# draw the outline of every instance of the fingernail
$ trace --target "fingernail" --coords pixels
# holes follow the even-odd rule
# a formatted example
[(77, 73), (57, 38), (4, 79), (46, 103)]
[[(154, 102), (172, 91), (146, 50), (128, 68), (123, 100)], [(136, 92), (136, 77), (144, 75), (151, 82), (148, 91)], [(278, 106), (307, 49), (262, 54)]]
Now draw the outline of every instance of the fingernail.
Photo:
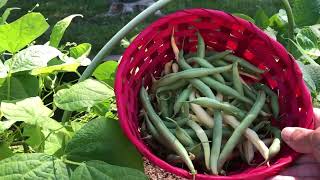
[(295, 129), (294, 127), (287, 127), (283, 129), (281, 133), (282, 139), (287, 142), (289, 142), (291, 138), (292, 133), (296, 130)]

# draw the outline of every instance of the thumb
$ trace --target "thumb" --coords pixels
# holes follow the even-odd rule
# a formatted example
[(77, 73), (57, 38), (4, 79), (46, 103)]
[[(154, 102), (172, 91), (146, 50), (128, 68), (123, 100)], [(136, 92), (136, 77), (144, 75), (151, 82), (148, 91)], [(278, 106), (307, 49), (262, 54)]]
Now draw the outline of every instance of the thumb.
[(294, 150), (301, 153), (312, 153), (313, 151), (313, 146), (311, 140), (313, 138), (311, 138), (313, 130), (306, 129), (302, 128), (294, 127), (286, 127), (288, 128), (284, 128), (281, 133), (282, 139)]

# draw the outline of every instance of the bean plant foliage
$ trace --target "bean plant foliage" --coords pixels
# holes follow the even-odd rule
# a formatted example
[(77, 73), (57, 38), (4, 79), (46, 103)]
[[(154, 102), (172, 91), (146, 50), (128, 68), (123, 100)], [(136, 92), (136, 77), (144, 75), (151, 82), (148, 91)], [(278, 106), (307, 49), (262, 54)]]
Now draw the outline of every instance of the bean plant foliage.
[[(42, 14), (33, 10), (9, 23), (7, 19), (12, 11), (19, 8), (0, 9), (4, 12), (0, 19), (0, 112), (1, 116), (0, 125), (0, 179), (138, 179), (147, 179), (143, 172), (143, 162), (139, 153), (122, 133), (117, 120), (113, 85), (117, 62), (111, 61), (101, 64), (90, 78), (81, 82), (77, 82), (84, 67), (89, 65), (91, 61), (88, 57), (91, 49), (91, 44), (83, 42), (79, 44), (62, 42), (64, 33), (73, 20), (83, 16), (79, 14), (71, 15), (61, 20), (51, 27)], [(52, 33), (46, 44), (38, 44), (36, 40), (45, 33)], [(63, 118), (62, 111), (73, 111), (71, 117)], [(0, 8), (5, 6), (7, 0), (0, 0)]]
[[(62, 38), (72, 21), (83, 18), (80, 14), (70, 15), (50, 27), (43, 15), (33, 9), (18, 19), (8, 22), (10, 14), (20, 9), (15, 7), (4, 8), (8, 0), (0, 0), (0, 52), (0, 170), (0, 179), (116, 179), (147, 179), (143, 172), (143, 165), (141, 156), (124, 135), (119, 126), (113, 88), (115, 73), (118, 63), (114, 61), (108, 61), (99, 65), (89, 79), (78, 82), (82, 70), (92, 62), (89, 58), (92, 45), (86, 42), (74, 43), (67, 42)], [(233, 14), (254, 23), (275, 39), (284, 45), (297, 60), (303, 72), (304, 79), (312, 94), (314, 104), (318, 106), (320, 99), (320, 26), (319, 22), (320, 0), (292, 0), (291, 2), (295, 24), (288, 23), (288, 8), (280, 9), (277, 13), (270, 16), (263, 9), (258, 7), (255, 16), (250, 16), (240, 12)], [(49, 32), (50, 37), (45, 44), (38, 44), (38, 38)], [(133, 39), (123, 39), (121, 45), (126, 48)], [(71, 116), (63, 116), (63, 111), (72, 111)], [(288, 32), (291, 25), (294, 29), (292, 35)]]

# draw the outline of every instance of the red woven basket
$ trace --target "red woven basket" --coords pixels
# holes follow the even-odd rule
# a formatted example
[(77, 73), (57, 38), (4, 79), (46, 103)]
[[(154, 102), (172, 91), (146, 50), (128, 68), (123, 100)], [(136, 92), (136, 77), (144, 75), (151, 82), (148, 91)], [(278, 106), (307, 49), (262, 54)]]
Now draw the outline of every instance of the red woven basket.
[[(141, 153), (153, 163), (167, 171), (185, 178), (192, 178), (187, 169), (182, 169), (174, 166), (157, 157), (141, 138), (138, 119), (138, 113), (141, 107), (139, 102), (138, 93), (141, 87), (143, 78), (146, 86), (150, 85), (151, 81), (151, 74), (158, 78), (162, 71), (165, 63), (175, 58), (170, 43), (170, 39), (173, 28), (175, 29), (175, 36), (177, 44), (181, 49), (181, 44), (184, 38), (185, 42), (184, 51), (189, 52), (196, 51), (197, 39), (195, 31), (199, 31), (203, 37), (207, 46), (207, 50), (213, 49), (219, 51), (230, 49), (234, 51), (236, 55), (242, 57), (251, 63), (262, 69), (266, 70), (263, 76), (263, 82), (269, 85), (279, 95), (280, 115), (281, 118), (279, 122), (272, 122), (277, 126), (281, 128), (288, 126), (296, 126), (313, 129), (314, 127), (312, 102), (311, 101), (310, 94), (303, 80), (301, 71), (293, 58), (281, 44), (272, 39), (252, 23), (224, 12), (214, 10), (202, 9), (191, 9), (177, 12), (159, 19), (140, 33), (139, 35), (126, 50), (117, 71), (115, 90), (119, 117), (122, 129), (126, 135)], [(201, 174), (196, 174), (196, 179), (264, 179), (277, 173), (292, 162), (297, 157), (298, 153), (285, 146), (275, 160), (271, 163), (271, 167), (262, 166), (256, 168), (249, 167), (241, 168), (237, 171), (229, 173), (227, 176), (216, 176)]]

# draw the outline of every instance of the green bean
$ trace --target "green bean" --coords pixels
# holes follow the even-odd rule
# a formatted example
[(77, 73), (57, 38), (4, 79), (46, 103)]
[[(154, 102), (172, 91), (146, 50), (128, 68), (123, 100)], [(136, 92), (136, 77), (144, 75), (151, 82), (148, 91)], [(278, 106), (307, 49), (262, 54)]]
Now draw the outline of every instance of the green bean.
[[(223, 84), (208, 77), (203, 77), (199, 79), (205, 83), (205, 84), (213, 89), (226, 95), (232, 96), (244, 102), (248, 103), (253, 104), (253, 103), (249, 98), (242, 96), (235, 90)], [(179, 62), (178, 60), (179, 65), (182, 69), (187, 70), (192, 68), (189, 64), (188, 65), (183, 57), (183, 51), (180, 51)], [(202, 94), (208, 97), (210, 97), (204, 94)], [(200, 83), (199, 81), (198, 83)]]
[[(196, 139), (197, 137), (196, 132), (192, 129), (184, 129), (189, 135), (191, 138)], [(230, 129), (223, 127), (223, 136), (231, 136), (232, 132)], [(212, 137), (213, 129), (209, 128), (211, 129), (204, 130), (204, 131), (209, 139), (213, 138)], [(175, 129), (169, 129), (171, 133), (174, 133), (175, 131)], [(173, 128), (175, 127), (170, 127)]]
[(181, 111), (181, 116), (187, 118), (189, 117), (190, 111), (190, 104), (185, 102), (182, 104)]
[(178, 81), (173, 83), (167, 86), (163, 86), (156, 89), (156, 92), (157, 94), (165, 91), (171, 91), (176, 90), (180, 88), (182, 88), (188, 84), (186, 80), (180, 80)]
[(233, 67), (230, 65), (227, 66), (214, 68), (199, 68), (189, 69), (184, 71), (176, 72), (178, 73), (173, 73), (166, 75), (158, 81), (156, 83), (156, 87), (158, 87), (165, 86), (180, 80), (183, 79), (187, 79), (200, 77), (223, 72), (230, 70)]
[(279, 113), (279, 108), (278, 97), (276, 93), (272, 91), (269, 87), (265, 85), (260, 83), (256, 83), (255, 86), (257, 89), (265, 91), (265, 93), (271, 97), (271, 107), (273, 114), (274, 118), (278, 119)]
[(270, 129), (274, 136), (274, 139), (270, 147), (269, 148), (269, 159), (273, 158), (275, 156), (280, 152), (281, 144), (281, 130), (277, 129), (279, 128), (271, 127), (271, 129)]
[[(211, 98), (215, 98), (215, 97), (213, 93), (209, 87), (204, 83), (200, 80), (196, 78), (192, 79), (188, 79), (188, 80), (192, 85), (194, 87), (200, 92), (204, 95)], [(178, 63), (181, 68), (181, 69), (186, 70), (192, 69), (192, 67), (185, 62), (184, 59), (183, 54), (183, 50), (181, 50), (179, 54), (179, 59)]]
[[(177, 119), (176, 122), (178, 124), (173, 123), (170, 119), (170, 121), (163, 121), (163, 122), (167, 128), (176, 128), (177, 124), (181, 127), (182, 127), (186, 124), (189, 119), (188, 118), (184, 118), (184, 117), (182, 118), (175, 118)], [(168, 119), (168, 118), (169, 117), (165, 118)]]
[(196, 133), (197, 136), (202, 144), (204, 152), (205, 162), (206, 167), (209, 171), (210, 167), (209, 163), (210, 155), (210, 147), (208, 138), (204, 130), (195, 122), (191, 120), (190, 119), (187, 123), (187, 125), (193, 129)]
[(232, 53), (232, 51), (230, 50), (224, 50), (226, 51), (218, 52), (212, 56), (208, 57), (207, 60), (211, 62), (216, 61), (214, 60), (218, 60), (225, 57), (226, 56)]
[(181, 92), (176, 101), (174, 105), (174, 114), (176, 115), (180, 110), (183, 104), (189, 97), (192, 92), (192, 88), (193, 87), (189, 86)]
[(218, 166), (218, 162), (220, 155), (222, 140), (222, 114), (220, 113), (215, 113), (214, 117), (215, 121), (214, 121), (215, 123), (213, 128), (212, 141), (211, 153), (210, 160), (210, 168), (212, 173), (217, 175), (219, 173)]
[(239, 141), (246, 130), (252, 123), (255, 120), (263, 106), (263, 103), (264, 105), (266, 99), (266, 95), (265, 92), (261, 91), (259, 91), (258, 95), (257, 100), (254, 104), (249, 112), (246, 116), (242, 121), (238, 127), (236, 127), (236, 128), (231, 136), (225, 145), (220, 155), (218, 166), (220, 166), (218, 168), (220, 171), (229, 156), (232, 152), (234, 148), (239, 142)]
[[(256, 99), (256, 95), (257, 93), (254, 88), (250, 88), (247, 86), (243, 86), (244, 90), (244, 92), (245, 96), (249, 97), (251, 100), (255, 101)], [(264, 116), (267, 114), (271, 114), (269, 113), (271, 112), (268, 106), (268, 104), (265, 104), (262, 109), (263, 110), (260, 114)]]
[(223, 94), (224, 95), (231, 96), (236, 98), (243, 102), (251, 104), (253, 104), (253, 102), (248, 98), (239, 94), (237, 91), (230, 87), (220, 83), (219, 82), (214, 80), (207, 77), (202, 77), (204, 78), (199, 78), (206, 84), (213, 89), (214, 89), (219, 92)]
[(250, 89), (249, 87), (245, 86), (243, 86), (245, 96), (249, 97), (251, 100), (255, 101), (256, 99), (256, 91), (255, 93), (254, 89)]
[(165, 98), (165, 94), (160, 93), (162, 94), (159, 95), (159, 99), (157, 96), (158, 105), (159, 103), (160, 114), (164, 117), (170, 117), (169, 112), (168, 103), (168, 99)]
[(144, 114), (146, 123), (147, 127), (147, 128), (154, 139), (164, 146), (165, 147), (169, 148), (167, 149), (172, 149), (172, 147), (166, 142), (164, 140), (160, 134), (158, 132), (154, 126), (151, 122), (147, 114), (145, 112)]
[(262, 121), (260, 122), (251, 129), (254, 130), (256, 132), (257, 132), (261, 129), (269, 125), (270, 125), (271, 122), (269, 121)]
[(209, 62), (215, 66), (225, 66), (231, 64), (229, 63), (224, 61), (220, 59), (219, 60), (211, 61)]
[(197, 144), (191, 147), (186, 147), (186, 148), (190, 154), (194, 155), (196, 160), (201, 159), (205, 158), (204, 157), (204, 155), (201, 144), (200, 142), (199, 144)]
[[(170, 154), (166, 157), (166, 161), (172, 163), (183, 163), (183, 159), (179, 156), (174, 154)], [(193, 160), (195, 159), (195, 157), (191, 157), (190, 155), (190, 159)]]
[(204, 107), (213, 108), (222, 111), (226, 112), (225, 113), (233, 115), (241, 119), (245, 117), (245, 112), (236, 107), (231, 105), (228, 103), (224, 102), (220, 102), (217, 100), (205, 97), (200, 97), (190, 101), (188, 102), (192, 103), (197, 104)]
[[(201, 66), (201, 67), (206, 68), (216, 68), (207, 61), (206, 60), (199, 57), (194, 57), (187, 60), (188, 63), (195, 62)], [(214, 74), (213, 77), (218, 81), (224, 84), (225, 84), (225, 82), (223, 78), (220, 74)]]
[(239, 93), (239, 94), (243, 96), (244, 94), (243, 86), (240, 79), (240, 75), (238, 69), (238, 62), (235, 62), (233, 65), (232, 71), (233, 77), (233, 83), (234, 87)]
[[(222, 132), (222, 118), (221, 111), (219, 111), (215, 110), (214, 113), (215, 114), (214, 119), (214, 123), (215, 123), (213, 131), (213, 140), (211, 150), (210, 164), (210, 168), (212, 171), (216, 171), (217, 160), (219, 159), (219, 153), (221, 148)], [(179, 60), (178, 62), (182, 69), (191, 69), (192, 67), (186, 63), (183, 56), (183, 52), (181, 49), (179, 56)], [(203, 94), (206, 96), (213, 99), (216, 99), (213, 93), (211, 94), (207, 94), (209, 95)], [(206, 85), (203, 85), (203, 87), (198, 87), (199, 91), (201, 92), (204, 87), (208, 88), (207, 87)], [(202, 83), (202, 81), (199, 81), (198, 83)], [(201, 80), (205, 79), (203, 78), (201, 78)]]
[(204, 58), (205, 56), (205, 43), (203, 38), (199, 32), (197, 32), (198, 41), (197, 52), (197, 56), (201, 58)]
[(243, 70), (248, 70), (250, 72), (257, 73), (261, 74), (265, 72), (265, 71), (258, 68), (244, 59), (236, 56), (234, 55), (229, 54), (229, 55), (224, 56), (223, 58), (228, 61), (235, 62), (237, 62), (238, 61), (240, 65), (245, 69)]
[(177, 125), (175, 130), (175, 134), (178, 139), (184, 146), (189, 147), (194, 145), (194, 143), (192, 139), (184, 129)]
[(172, 146), (172, 150), (174, 150), (177, 154), (183, 158), (184, 162), (188, 167), (192, 174), (196, 174), (196, 171), (187, 151), (184, 147), (177, 139), (168, 129), (163, 123), (161, 119), (157, 114), (153, 108), (148, 96), (147, 92), (143, 86), (142, 85), (140, 92), (140, 97), (142, 105), (145, 110), (150, 118), (151, 121), (160, 134), (162, 135), (164, 140), (167, 141), (168, 145)]

